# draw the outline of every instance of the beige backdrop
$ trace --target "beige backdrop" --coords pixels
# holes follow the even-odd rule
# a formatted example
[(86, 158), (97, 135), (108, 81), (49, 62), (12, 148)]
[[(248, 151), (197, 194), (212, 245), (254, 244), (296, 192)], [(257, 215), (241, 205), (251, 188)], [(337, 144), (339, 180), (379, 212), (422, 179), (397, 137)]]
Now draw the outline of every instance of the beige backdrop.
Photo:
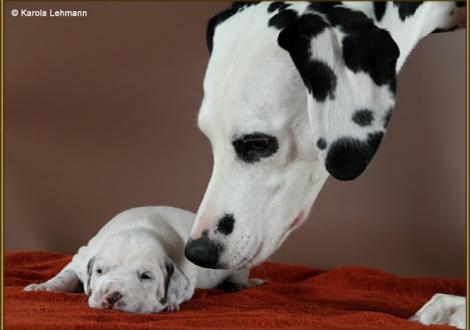
[[(48, 2), (5, 2), (5, 43), (5, 246), (7, 250), (29, 249), (72, 253), (117, 212), (133, 206), (155, 204), (173, 205), (195, 211), (202, 197), (210, 175), (212, 158), (209, 143), (196, 127), (196, 116), (202, 97), (202, 79), (208, 56), (205, 44), (205, 25), (208, 18), (227, 5), (223, 3), (149, 2)], [(419, 275), (465, 276), (465, 32), (459, 32), (433, 35), (424, 40), (410, 57), (399, 76), (398, 101), (389, 130), (376, 157), (366, 173), (356, 181), (344, 183), (329, 179), (315, 204), (309, 221), (290, 238), (271, 260), (306, 264), (323, 268), (354, 264), (381, 268), (398, 274)], [(12, 8), (37, 8), (88, 9), (88, 18), (30, 18), (9, 16)]]

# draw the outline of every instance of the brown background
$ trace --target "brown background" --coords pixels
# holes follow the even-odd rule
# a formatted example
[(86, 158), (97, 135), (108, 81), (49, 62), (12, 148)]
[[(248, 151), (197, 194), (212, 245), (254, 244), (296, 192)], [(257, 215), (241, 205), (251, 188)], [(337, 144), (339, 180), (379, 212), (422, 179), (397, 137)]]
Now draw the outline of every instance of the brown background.
[[(116, 2), (80, 3), (5, 2), (5, 43), (5, 246), (7, 250), (30, 249), (72, 253), (117, 212), (133, 206), (154, 204), (172, 205), (196, 211), (210, 176), (212, 158), (209, 143), (196, 127), (196, 116), (202, 97), (202, 80), (208, 57), (205, 44), (205, 25), (208, 18), (227, 5), (223, 3)], [(302, 263), (324, 268), (352, 264), (376, 267), (399, 274), (418, 275), (465, 276), (465, 32), (456, 33), (433, 35), (425, 39), (410, 57), (399, 76), (398, 101), (389, 131), (375, 159), (366, 174), (352, 182), (344, 183), (329, 179), (316, 202), (310, 220), (288, 240), (271, 260)], [(88, 18), (35, 18), (13, 17), (9, 14), (12, 8), (37, 8), (88, 9)]]

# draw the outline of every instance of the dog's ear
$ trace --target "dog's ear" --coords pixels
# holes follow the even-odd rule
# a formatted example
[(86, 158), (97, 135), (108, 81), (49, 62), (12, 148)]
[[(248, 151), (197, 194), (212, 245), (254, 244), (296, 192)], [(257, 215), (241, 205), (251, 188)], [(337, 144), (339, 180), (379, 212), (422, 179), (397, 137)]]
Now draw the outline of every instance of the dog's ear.
[(279, 45), (288, 51), (308, 91), (308, 104), (309, 118), (316, 146), (328, 172), (334, 177), (340, 180), (352, 180), (363, 172), (373, 157), (383, 136), (395, 102), (396, 64), (399, 53), (398, 47), (387, 31), (379, 28), (363, 14), (335, 4), (325, 4), (310, 5), (312, 10), (305, 13), (295, 22), (280, 33), (278, 39)]
[(92, 294), (92, 291), (90, 286), (93, 273), (93, 268), (95, 260), (95, 256), (91, 258), (90, 259), (87, 264), (87, 268), (86, 279), (83, 283), (84, 283), (84, 291), (88, 296)]
[(167, 275), (166, 285), (165, 304), (167, 305), (176, 304), (180, 304), (184, 299), (184, 297), (188, 290), (190, 286), (189, 280), (185, 274), (176, 266), (172, 260), (168, 258), (165, 264)]

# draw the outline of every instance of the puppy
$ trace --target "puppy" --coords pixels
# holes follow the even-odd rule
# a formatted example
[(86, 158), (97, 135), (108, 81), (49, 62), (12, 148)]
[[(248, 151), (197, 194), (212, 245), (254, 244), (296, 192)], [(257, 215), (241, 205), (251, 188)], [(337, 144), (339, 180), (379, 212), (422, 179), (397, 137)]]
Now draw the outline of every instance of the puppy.
[(104, 308), (139, 313), (149, 313), (178, 310), (180, 304), (192, 298), (195, 288), (209, 289), (219, 286), (230, 292), (262, 284), (262, 279), (248, 279), (250, 269), (236, 270), (218, 270), (202, 268), (188, 261), (184, 256), (184, 246), (195, 218), (194, 213), (171, 207), (139, 207), (122, 212), (109, 221), (85, 246), (81, 247), (71, 261), (54, 277), (44, 283), (27, 285), (24, 291), (49, 291), (70, 292), (83, 291), (89, 296), (88, 303), (91, 308)]

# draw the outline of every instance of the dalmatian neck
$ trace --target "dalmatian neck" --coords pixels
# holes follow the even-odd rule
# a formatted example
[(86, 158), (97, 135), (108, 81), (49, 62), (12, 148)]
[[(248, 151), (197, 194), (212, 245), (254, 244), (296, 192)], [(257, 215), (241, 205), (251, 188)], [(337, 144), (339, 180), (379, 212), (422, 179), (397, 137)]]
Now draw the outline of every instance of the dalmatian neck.
[(445, 31), (465, 27), (466, 13), (466, 9), (464, 3), (460, 2), (440, 1), (426, 1), (422, 3), (418, 2), (414, 3), (378, 2), (374, 3), (373, 2), (343, 2), (343, 5), (354, 10), (358, 10), (366, 14), (369, 18), (373, 19), (377, 26), (388, 31), (397, 44), (400, 50), (400, 55), (397, 61), (397, 72), (400, 70), (407, 57), (419, 41), (431, 33), (437, 31)]

